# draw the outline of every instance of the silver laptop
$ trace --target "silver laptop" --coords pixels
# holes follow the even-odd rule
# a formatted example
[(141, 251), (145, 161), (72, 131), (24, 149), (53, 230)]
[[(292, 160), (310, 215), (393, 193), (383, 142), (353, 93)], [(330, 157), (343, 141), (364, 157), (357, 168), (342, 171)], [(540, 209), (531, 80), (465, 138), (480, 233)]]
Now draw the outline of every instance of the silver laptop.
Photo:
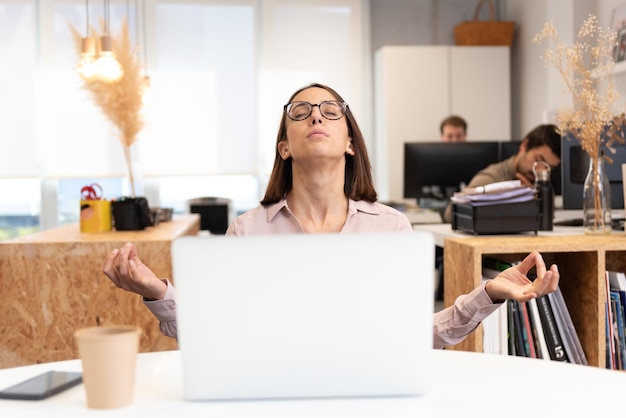
[(414, 233), (275, 235), (240, 237), (229, 236), (181, 237), (172, 243), (173, 277), (177, 291), (178, 339), (181, 352), (184, 396), (188, 400), (425, 395), (429, 385), (429, 361), (432, 343), (434, 239), (427, 231)]

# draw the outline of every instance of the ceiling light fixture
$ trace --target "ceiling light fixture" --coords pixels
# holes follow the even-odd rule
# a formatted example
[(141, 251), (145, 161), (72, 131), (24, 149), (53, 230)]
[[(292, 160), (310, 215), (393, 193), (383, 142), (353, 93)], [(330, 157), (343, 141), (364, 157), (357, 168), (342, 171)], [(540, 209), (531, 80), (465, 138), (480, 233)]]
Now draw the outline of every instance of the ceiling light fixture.
[(96, 75), (95, 58), (95, 42), (90, 33), (89, 10), (88, 0), (85, 0), (86, 20), (86, 36), (81, 39), (81, 52), (77, 70), (80, 76), (86, 81), (90, 81), (94, 79)]
[(113, 40), (110, 35), (109, 16), (110, 18), (109, 0), (104, 0), (104, 33), (100, 39), (100, 54), (95, 64), (96, 68), (96, 77), (101, 81), (107, 83), (114, 83), (120, 80), (123, 76), (123, 68), (115, 56), (113, 49)]
[[(141, 24), (143, 51), (144, 75), (142, 81), (143, 85), (142, 94), (142, 101), (144, 106), (148, 106), (156, 102), (154, 90), (151, 84), (151, 79), (148, 73), (147, 35), (147, 22), (145, 0), (140, 0), (136, 0), (136, 5), (137, 17), (141, 15), (142, 20)], [(139, 18), (137, 18), (136, 26), (139, 29)], [(139, 13), (139, 2), (141, 1), (141, 13)]]

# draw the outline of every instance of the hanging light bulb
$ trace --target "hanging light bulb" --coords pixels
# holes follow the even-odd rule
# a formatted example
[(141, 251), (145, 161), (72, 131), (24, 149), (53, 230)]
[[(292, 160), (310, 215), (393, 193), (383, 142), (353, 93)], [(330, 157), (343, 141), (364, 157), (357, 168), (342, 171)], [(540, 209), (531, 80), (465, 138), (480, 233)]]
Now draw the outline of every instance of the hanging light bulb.
[(95, 77), (96, 73), (95, 62), (95, 44), (94, 39), (90, 36), (89, 15), (89, 9), (88, 0), (85, 0), (86, 12), (86, 37), (81, 38), (81, 52), (77, 70), (80, 76), (86, 81), (92, 81)]
[(148, 75), (144, 75), (142, 82), (143, 83), (142, 88), (142, 102), (144, 106), (149, 106), (153, 104), (156, 100), (156, 96), (153, 88), (151, 84), (151, 80)]
[(109, 0), (104, 0), (104, 20), (105, 34), (100, 39), (100, 55), (95, 63), (96, 69), (96, 77), (101, 81), (107, 83), (114, 83), (120, 80), (123, 76), (123, 69), (118, 60), (117, 60), (113, 51), (113, 41), (109, 34)]
[(141, 9), (142, 23), (140, 26), (139, 17), (139, 0), (135, 0), (135, 2), (137, 12), (136, 17), (137, 17), (136, 22), (137, 34), (136, 38), (139, 39), (139, 28), (141, 25), (142, 33), (143, 48), (144, 74), (142, 84), (142, 103), (144, 107), (150, 106), (156, 102), (156, 95), (153, 87), (151, 83), (151, 79), (148, 73), (147, 40), (146, 15), (145, 4), (145, 0), (141, 0)]
[(106, 83), (113, 83), (119, 81), (123, 76), (123, 68), (115, 56), (112, 46), (113, 42), (111, 36), (105, 35), (100, 37), (101, 47), (101, 51), (98, 59), (95, 63), (96, 71), (96, 75), (99, 80)]
[(96, 74), (95, 57), (95, 43), (93, 37), (85, 37), (81, 39), (81, 52), (79, 62), (77, 68), (79, 75), (86, 81), (91, 81), (95, 78)]

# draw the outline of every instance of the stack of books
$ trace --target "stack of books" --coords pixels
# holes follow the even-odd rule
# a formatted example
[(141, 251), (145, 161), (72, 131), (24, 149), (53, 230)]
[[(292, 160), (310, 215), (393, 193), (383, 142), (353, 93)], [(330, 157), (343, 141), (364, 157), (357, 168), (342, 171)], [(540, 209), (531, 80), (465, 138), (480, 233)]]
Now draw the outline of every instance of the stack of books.
[[(587, 365), (587, 359), (560, 289), (556, 291), (524, 303), (510, 300), (503, 304), (496, 313), (483, 322), (483, 346), (486, 353), (504, 354)], [(515, 265), (487, 257), (483, 265), (483, 280), (489, 280), (497, 276), (502, 271)]]

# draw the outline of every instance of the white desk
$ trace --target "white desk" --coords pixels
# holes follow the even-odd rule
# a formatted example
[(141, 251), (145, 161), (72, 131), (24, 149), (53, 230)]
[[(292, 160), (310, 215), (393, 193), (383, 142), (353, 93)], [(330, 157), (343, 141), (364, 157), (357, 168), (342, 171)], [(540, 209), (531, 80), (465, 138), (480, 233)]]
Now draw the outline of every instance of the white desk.
[[(543, 360), (434, 349), (432, 353), (434, 372), (431, 392), (425, 397), (295, 400), (200, 402), (186, 402), (182, 398), (180, 354), (177, 350), (139, 354), (135, 398), (131, 406), (115, 410), (87, 410), (83, 384), (44, 401), (0, 401), (0, 414), (4, 417), (118, 417), (238, 417), (298, 418), (319, 417), (385, 417), (507, 417), (550, 416), (566, 417), (613, 416), (620, 407), (619, 403), (626, 385), (626, 373)], [(81, 370), (80, 362), (75, 360), (0, 370), (0, 389), (47, 370)]]

